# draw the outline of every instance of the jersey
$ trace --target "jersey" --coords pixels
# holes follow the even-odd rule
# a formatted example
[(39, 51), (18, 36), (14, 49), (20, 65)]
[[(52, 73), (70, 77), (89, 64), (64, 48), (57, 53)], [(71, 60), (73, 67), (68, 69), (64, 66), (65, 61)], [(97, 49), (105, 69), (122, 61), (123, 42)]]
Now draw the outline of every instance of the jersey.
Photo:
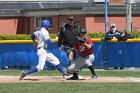
[(49, 34), (47, 30), (45, 28), (41, 28), (41, 29), (33, 33), (36, 35), (37, 41), (37, 45), (38, 43), (37, 48), (42, 48), (42, 47), (46, 48), (47, 46), (46, 42), (44, 41), (49, 40), (50, 40)]
[[(79, 55), (84, 58), (89, 55), (93, 54), (93, 52), (92, 48), (90, 49), (89, 49), (83, 44), (78, 41), (74, 46), (74, 50), (75, 48), (77, 50)], [(93, 43), (91, 39), (89, 38), (87, 38), (86, 41), (86, 43), (93, 46)]]
[(38, 71), (42, 70), (43, 69), (46, 62), (47, 61), (52, 64), (56, 66), (59, 64), (60, 64), (60, 63), (57, 57), (56, 57), (51, 53), (47, 51), (46, 52), (47, 44), (45, 41), (50, 40), (49, 32), (44, 28), (42, 27), (41, 29), (35, 32), (34, 33), (37, 39), (37, 53), (39, 60), (37, 67)]

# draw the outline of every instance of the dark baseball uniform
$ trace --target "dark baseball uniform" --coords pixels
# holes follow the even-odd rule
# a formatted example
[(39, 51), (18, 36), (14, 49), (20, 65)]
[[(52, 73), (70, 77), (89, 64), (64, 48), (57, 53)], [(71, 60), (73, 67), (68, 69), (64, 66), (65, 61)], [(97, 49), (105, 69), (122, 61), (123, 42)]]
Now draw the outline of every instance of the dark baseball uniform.
[[(93, 54), (93, 50), (92, 49), (88, 49), (87, 47), (79, 42), (77, 42), (74, 46), (74, 47), (78, 52), (80, 56), (84, 58), (89, 55)], [(86, 41), (87, 44), (92, 45), (93, 45), (93, 43), (91, 39), (89, 38), (87, 38)]]
[[(74, 50), (75, 49), (78, 51), (79, 57), (75, 60), (73, 62), (68, 68), (69, 73), (74, 73), (74, 72), (78, 67), (78, 69), (84, 65), (85, 63), (87, 66), (91, 66), (93, 61), (94, 61), (94, 56), (92, 48), (90, 49), (88, 49), (85, 45), (80, 43), (81, 42), (77, 42), (74, 46)], [(89, 38), (87, 38), (86, 41), (87, 44), (93, 45), (93, 43), (91, 39)]]

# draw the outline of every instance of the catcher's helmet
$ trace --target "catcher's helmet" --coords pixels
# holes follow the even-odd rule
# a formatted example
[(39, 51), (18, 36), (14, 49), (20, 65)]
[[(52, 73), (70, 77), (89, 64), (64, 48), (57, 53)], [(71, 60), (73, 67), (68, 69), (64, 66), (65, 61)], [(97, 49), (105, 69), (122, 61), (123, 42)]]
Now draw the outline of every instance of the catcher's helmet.
[(80, 33), (87, 33), (87, 30), (85, 29), (80, 29)]
[(41, 27), (48, 28), (51, 26), (50, 21), (46, 20), (42, 20), (41, 25)]

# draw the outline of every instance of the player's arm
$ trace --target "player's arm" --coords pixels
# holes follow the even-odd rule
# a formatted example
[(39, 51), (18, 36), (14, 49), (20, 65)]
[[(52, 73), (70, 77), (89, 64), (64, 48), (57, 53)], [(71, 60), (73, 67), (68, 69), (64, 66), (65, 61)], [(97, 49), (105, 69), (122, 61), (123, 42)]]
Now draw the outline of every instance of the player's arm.
[(84, 45), (89, 49), (90, 49), (94, 46), (91, 44), (87, 44), (85, 41)]
[(89, 49), (93, 48), (93, 44), (91, 39), (88, 40), (88, 41), (83, 44)]
[(32, 35), (31, 33), (31, 38), (33, 42), (35, 48), (37, 48), (37, 42), (35, 41), (36, 37), (35, 33), (33, 33)]
[(58, 36), (58, 40), (57, 45), (58, 43), (58, 49), (61, 50), (61, 46), (63, 41), (64, 33), (64, 29), (65, 28), (61, 27), (60, 32)]
[(48, 44), (52, 43), (50, 39), (46, 40), (48, 39), (45, 40), (46, 44)]
[(68, 56), (70, 61), (72, 61), (73, 60), (74, 52), (75, 51), (77, 50), (74, 48), (72, 48), (70, 53), (69, 56)]
[(48, 44), (55, 42), (55, 40), (51, 40), (48, 32), (46, 31), (44, 31), (43, 34), (43, 36), (45, 40), (46, 44), (50, 45)]
[(47, 44), (54, 43), (55, 41), (56, 40), (51, 40), (49, 36), (46, 36), (45, 41)]

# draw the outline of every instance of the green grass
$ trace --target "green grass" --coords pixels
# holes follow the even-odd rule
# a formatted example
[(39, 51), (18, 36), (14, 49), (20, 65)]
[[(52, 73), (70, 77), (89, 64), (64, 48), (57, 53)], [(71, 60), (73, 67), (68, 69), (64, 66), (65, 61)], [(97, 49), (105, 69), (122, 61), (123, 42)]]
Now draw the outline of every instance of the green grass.
[[(91, 83), (67, 82), (51, 83), (53, 82), (36, 83), (38, 82), (28, 83), (24, 83), (20, 82), (22, 83), (0, 83), (0, 93), (139, 93), (140, 91), (140, 83), (100, 83), (102, 82), (95, 83), (97, 82)], [(109, 71), (111, 70), (99, 71), (97, 70), (96, 72), (99, 78), (100, 77), (139, 77), (140, 79), (140, 71)], [(58, 71), (54, 70), (50, 71), (41, 71), (30, 75), (39, 76), (52, 76), (61, 75)], [(9, 75), (16, 76), (20, 75), (21, 71), (17, 71), (19, 70), (15, 71), (0, 71), (0, 75)], [(82, 71), (81, 70), (80, 75), (85, 76), (91, 76), (91, 73), (88, 71)]]
[(1, 84), (0, 89), (0, 93), (139, 93), (140, 91), (140, 84), (138, 83), (74, 83), (70, 82), (72, 83), (18, 83)]
[[(106, 70), (100, 71), (96, 70), (98, 71), (95, 70), (97, 75), (99, 76), (97, 77), (140, 77), (140, 71), (125, 71), (121, 70), (123, 71), (111, 70)], [(30, 75), (37, 76), (55, 76), (53, 75), (57, 76), (60, 76), (61, 74), (59, 71), (55, 70), (46, 70), (38, 72), (37, 72)], [(11, 70), (8, 71), (5, 71), (1, 70), (0, 73), (0, 75), (8, 75), (17, 76), (21, 74), (21, 71), (19, 70), (11, 71), (13, 70), (9, 71)], [(91, 76), (91, 75), (90, 71), (80, 71), (80, 75), (85, 76)]]

